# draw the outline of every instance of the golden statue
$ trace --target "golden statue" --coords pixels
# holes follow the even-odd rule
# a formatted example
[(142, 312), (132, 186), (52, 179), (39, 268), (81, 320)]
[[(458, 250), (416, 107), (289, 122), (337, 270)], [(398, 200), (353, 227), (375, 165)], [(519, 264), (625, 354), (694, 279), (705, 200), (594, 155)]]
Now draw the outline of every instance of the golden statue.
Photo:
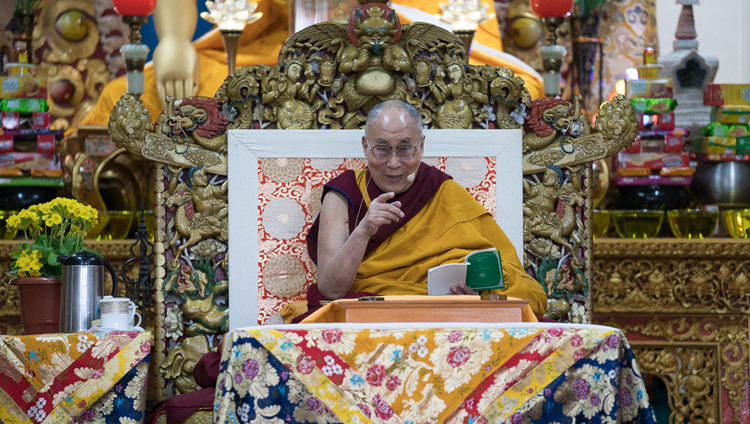
[(315, 99), (317, 91), (317, 84), (313, 76), (312, 65), (308, 63), (303, 82), (303, 64), (295, 60), (291, 60), (278, 71), (280, 72), (275, 72), (263, 79), (262, 84), (267, 88), (261, 99), (262, 104), (270, 104), (274, 107), (268, 110), (266, 118), (272, 121), (277, 121), (280, 128), (291, 129), (306, 129), (312, 126), (314, 119), (313, 106), (311, 105)]
[[(164, 107), (166, 95), (176, 98), (192, 96), (210, 97), (214, 95), (226, 76), (226, 57), (219, 31), (214, 31), (190, 43), (197, 20), (197, 8), (194, 0), (164, 0), (158, 2), (154, 15), (154, 22), (160, 42), (154, 52), (153, 65), (148, 65), (145, 70), (145, 92), (140, 99), (154, 120)], [(240, 40), (236, 62), (238, 67), (276, 64), (279, 56), (279, 50), (289, 36), (289, 23), (288, 8), (285, 0), (258, 0), (257, 12), (264, 13), (260, 20), (246, 27)], [(531, 68), (519, 64), (517, 60), (507, 60), (502, 52), (502, 43), (497, 21), (489, 20), (481, 24), (474, 41), (490, 49), (473, 49), (471, 55), (474, 63), (507, 67), (526, 80), (525, 85), (533, 97), (542, 96), (542, 77)], [(106, 125), (115, 104), (126, 91), (125, 77), (112, 80), (105, 86), (92, 112), (83, 118), (81, 125)], [(401, 9), (401, 22), (411, 22), (407, 17), (413, 12), (423, 12), (430, 16), (440, 12), (439, 3), (431, 0), (391, 1), (393, 8)], [(389, 57), (390, 66), (398, 66)], [(497, 55), (487, 51), (498, 51)]]
[[(435, 117), (435, 128), (471, 128), (474, 122), (484, 121), (488, 114), (481, 106), (488, 103), (488, 95), (482, 86), (483, 80), (465, 74), (464, 67), (461, 63), (450, 63), (445, 66), (438, 66), (432, 91), (435, 103), (440, 105), (437, 109), (437, 113)], [(448, 82), (444, 81), (447, 73)]]

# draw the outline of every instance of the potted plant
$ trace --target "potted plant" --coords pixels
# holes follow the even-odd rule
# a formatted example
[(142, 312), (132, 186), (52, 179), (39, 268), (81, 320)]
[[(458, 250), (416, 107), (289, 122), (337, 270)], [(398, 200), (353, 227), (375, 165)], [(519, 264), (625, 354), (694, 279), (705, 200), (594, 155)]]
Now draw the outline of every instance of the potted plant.
[(31, 206), (6, 219), (7, 230), (18, 230), (24, 234), (24, 241), (19, 244), (19, 249), (12, 253), (11, 273), (18, 276), (10, 282), (18, 286), (22, 322), (25, 334), (33, 334), (58, 332), (60, 315), (60, 296), (61, 292), (60, 279), (63, 265), (56, 259), (81, 251), (84, 247), (84, 238), (88, 229), (97, 225), (97, 210), (71, 199), (65, 198), (57, 198), (49, 202)]

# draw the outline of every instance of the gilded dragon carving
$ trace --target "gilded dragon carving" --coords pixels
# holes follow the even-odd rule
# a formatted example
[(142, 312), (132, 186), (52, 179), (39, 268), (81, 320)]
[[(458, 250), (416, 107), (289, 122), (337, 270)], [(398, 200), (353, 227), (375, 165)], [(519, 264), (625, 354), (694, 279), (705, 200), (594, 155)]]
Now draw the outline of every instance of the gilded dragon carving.
[[(225, 281), (227, 251), (226, 216), (227, 130), (284, 128), (343, 129), (363, 128), (367, 112), (381, 100), (402, 99), (419, 108), (426, 128), (520, 129), (524, 134), (525, 213), (524, 236), (525, 266), (548, 290), (555, 318), (587, 323), (590, 273), (590, 203), (588, 196), (589, 162), (612, 154), (635, 139), (638, 124), (630, 104), (620, 96), (601, 108), (593, 129), (582, 114), (579, 102), (532, 100), (521, 78), (505, 67), (469, 65), (463, 42), (454, 34), (437, 26), (416, 22), (405, 26), (388, 4), (361, 2), (346, 26), (332, 22), (318, 23), (295, 33), (281, 47), (278, 64), (239, 68), (226, 79), (213, 98), (170, 99), (154, 125), (136, 96), (123, 95), (111, 115), (109, 129), (113, 140), (128, 151), (165, 165), (157, 174), (157, 208), (160, 212), (162, 245), (158, 243), (157, 285), (162, 284), (159, 324), (170, 323), (172, 343), (156, 341), (155, 347), (170, 350), (186, 337), (179, 330), (210, 316), (224, 305), (213, 301), (203, 303), (194, 319), (187, 316), (193, 313), (182, 308), (186, 300), (204, 299), (211, 290), (188, 292), (179, 289), (183, 267), (194, 270), (198, 261), (210, 260), (216, 271), (205, 287)], [(163, 374), (155, 380), (161, 394), (169, 392), (165, 381), (173, 378)], [(154, 356), (156, 363), (165, 359), (159, 351)], [(205, 328), (219, 334), (214, 324)]]

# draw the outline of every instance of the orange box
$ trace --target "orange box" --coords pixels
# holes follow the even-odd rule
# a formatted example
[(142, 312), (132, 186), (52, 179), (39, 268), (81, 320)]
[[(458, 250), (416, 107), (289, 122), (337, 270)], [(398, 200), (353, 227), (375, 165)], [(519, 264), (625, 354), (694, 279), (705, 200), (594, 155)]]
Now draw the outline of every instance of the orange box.
[(456, 300), (452, 302), (423, 300), (418, 301), (398, 300), (388, 300), (386, 301), (360, 301), (338, 302), (334, 315), (336, 322), (358, 322), (362, 323), (375, 322), (485, 322), (489, 323), (508, 322), (523, 322), (522, 310), (529, 302), (525, 300), (506, 300), (496, 301), (474, 300)]
[(25, 76), (0, 77), (0, 98), (47, 98), (47, 82), (46, 78), (41, 78), (29, 75), (23, 75)]
[(689, 156), (686, 152), (676, 153), (629, 153), (619, 152), (617, 162), (619, 168), (635, 168), (658, 169), (665, 167), (685, 167), (689, 165)]
[(651, 174), (651, 170), (647, 168), (621, 168), (616, 172), (620, 176), (626, 177), (647, 176)]
[(750, 84), (706, 84), (703, 91), (703, 101), (704, 105), (712, 106), (735, 105), (750, 105)]

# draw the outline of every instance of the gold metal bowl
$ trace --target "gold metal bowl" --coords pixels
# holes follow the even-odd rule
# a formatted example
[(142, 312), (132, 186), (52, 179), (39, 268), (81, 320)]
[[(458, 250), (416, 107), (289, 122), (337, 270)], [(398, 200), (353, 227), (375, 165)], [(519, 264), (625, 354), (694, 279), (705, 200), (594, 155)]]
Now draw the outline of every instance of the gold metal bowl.
[(710, 236), (715, 230), (719, 215), (718, 211), (714, 211), (695, 209), (688, 209), (686, 210), (671, 210), (667, 212), (667, 216), (670, 228), (674, 236), (678, 238), (690, 238), (688, 239), (698, 238), (702, 239)]
[(0, 210), (0, 239), (11, 240), (15, 238), (18, 232), (18, 229), (9, 230), (7, 229), (6, 220), (11, 216), (18, 212), (16, 211), (12, 211)]
[(663, 221), (664, 212), (659, 210), (613, 210), (612, 217), (617, 234), (622, 238), (653, 238), (658, 235)]
[(607, 232), (609, 228), (611, 219), (611, 212), (608, 210), (594, 210), (592, 217), (592, 229), (594, 238), (600, 238), (604, 236)]
[(729, 233), (734, 238), (741, 238), (745, 239), (750, 238), (750, 209), (743, 210), (727, 210), (722, 212), (723, 218)]
[(87, 233), (87, 238), (99, 240), (116, 240), (126, 238), (129, 233), (133, 219), (133, 211), (116, 211), (106, 210), (108, 211), (98, 210), (98, 225), (90, 229)]

